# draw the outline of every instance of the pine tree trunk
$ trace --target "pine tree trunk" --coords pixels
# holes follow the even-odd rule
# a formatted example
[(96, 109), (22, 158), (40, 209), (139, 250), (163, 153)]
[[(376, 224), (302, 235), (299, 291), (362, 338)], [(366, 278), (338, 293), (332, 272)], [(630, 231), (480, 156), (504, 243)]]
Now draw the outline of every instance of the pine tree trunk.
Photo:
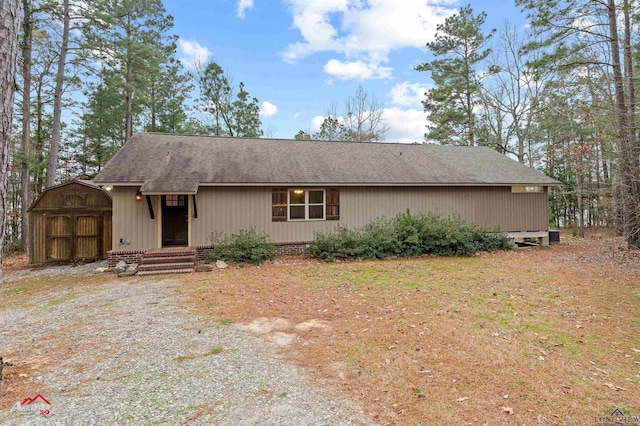
[(133, 131), (133, 126), (132, 122), (133, 118), (133, 109), (132, 105), (133, 101), (133, 88), (132, 90), (133, 83), (133, 79), (131, 69), (131, 65), (127, 63), (126, 80), (126, 96), (125, 94), (126, 102), (125, 132), (125, 138), (123, 142), (126, 143), (132, 135)]
[[(127, 58), (125, 66), (126, 67), (125, 80), (125, 100), (126, 104), (125, 121), (125, 135), (123, 143), (126, 143), (133, 133), (133, 83), (132, 65), (133, 60), (131, 56), (133, 53), (127, 48)], [(126, 32), (127, 40), (131, 40), (130, 27), (131, 29), (131, 19), (130, 15), (127, 15), (127, 19)]]
[[(622, 72), (615, 0), (608, 0), (608, 16), (610, 35), (610, 42), (617, 117), (620, 131), (619, 168), (620, 172), (624, 233), (629, 248), (640, 249), (640, 230), (638, 214), (638, 176), (637, 160), (638, 151), (633, 122), (630, 117), (633, 112), (631, 107), (636, 101), (627, 102), (625, 98), (625, 80)], [(625, 33), (630, 34), (629, 20), (625, 18)], [(625, 56), (629, 61), (631, 57), (627, 52), (625, 40)]]
[(49, 160), (47, 170), (46, 187), (54, 185), (58, 162), (58, 158), (61, 135), (61, 123), (62, 101), (63, 86), (65, 74), (66, 57), (68, 49), (70, 20), (69, 11), (69, 0), (63, 0), (63, 31), (62, 42), (58, 59), (58, 65), (56, 77), (56, 85), (54, 91), (53, 122), (49, 153)]
[(3, 281), (2, 268), (2, 250), (4, 243), (5, 233), (7, 182), (10, 157), (9, 150), (11, 136), (15, 87), (15, 77), (17, 60), (20, 19), (19, 4), (18, 0), (0, 0), (0, 287)]
[(630, 12), (631, 6), (628, 0), (623, 1), (624, 27), (625, 34), (624, 43), (624, 59), (628, 98), (629, 102), (628, 111), (628, 136), (625, 141), (627, 143), (628, 157), (624, 163), (626, 167), (624, 180), (627, 193), (625, 197), (625, 235), (629, 248), (640, 249), (640, 161), (638, 157), (640, 150), (638, 146), (636, 123), (636, 96), (631, 35), (632, 27), (630, 21)]
[(21, 246), (23, 251), (29, 252), (29, 230), (28, 215), (27, 211), (30, 205), (31, 199), (30, 171), (31, 139), (30, 118), (31, 88), (31, 66), (32, 44), (32, 14), (30, 4), (30, 0), (23, 0), (23, 28), (22, 51), (22, 76), (23, 80), (22, 97), (22, 126), (21, 173)]

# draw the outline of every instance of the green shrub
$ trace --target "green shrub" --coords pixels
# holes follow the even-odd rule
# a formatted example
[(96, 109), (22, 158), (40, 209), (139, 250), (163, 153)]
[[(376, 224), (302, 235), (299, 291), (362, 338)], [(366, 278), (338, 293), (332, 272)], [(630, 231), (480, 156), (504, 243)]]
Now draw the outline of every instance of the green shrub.
[(384, 219), (376, 219), (358, 230), (351, 230), (341, 227), (335, 232), (318, 234), (307, 250), (308, 255), (328, 261), (338, 258), (384, 258), (388, 256), (413, 256), (421, 254), (450, 255), (471, 255), (479, 251), (491, 251), (499, 249), (511, 249), (513, 246), (506, 234), (478, 226), (460, 219), (441, 218), (433, 214), (413, 215), (408, 211), (390, 220)]
[(241, 229), (237, 234), (233, 234), (229, 236), (219, 233), (212, 233), (210, 236), (210, 241), (213, 248), (207, 257), (207, 263), (216, 260), (222, 260), (226, 262), (247, 263), (260, 264), (274, 257), (275, 251), (275, 244), (271, 242), (266, 234), (258, 234), (253, 227), (249, 229)]

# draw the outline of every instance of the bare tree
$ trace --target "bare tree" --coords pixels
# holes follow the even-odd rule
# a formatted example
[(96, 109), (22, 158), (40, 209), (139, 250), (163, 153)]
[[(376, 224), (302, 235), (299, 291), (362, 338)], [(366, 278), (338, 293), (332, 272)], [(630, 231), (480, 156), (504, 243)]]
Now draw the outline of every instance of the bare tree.
[(510, 24), (506, 24), (500, 34), (499, 40), (490, 57), (490, 65), (496, 72), (488, 78), (484, 86), (482, 95), (481, 126), (484, 126), (485, 140), (480, 142), (494, 147), (501, 152), (515, 155), (520, 163), (527, 163), (531, 168), (534, 164), (534, 144), (535, 112), (545, 79), (540, 70), (536, 72), (526, 65), (526, 61), (535, 59), (531, 53), (526, 56), (521, 53), (525, 40), (519, 34), (517, 29)]
[(5, 234), (7, 181), (9, 162), (9, 150), (11, 135), (15, 86), (15, 78), (18, 48), (18, 38), (20, 23), (19, 4), (18, 0), (0, 0), (0, 287), (3, 281), (2, 268), (2, 251)]
[(373, 142), (385, 140), (389, 129), (384, 113), (384, 105), (373, 95), (367, 93), (360, 85), (353, 96), (348, 97), (345, 102), (343, 111), (339, 113), (337, 104), (333, 102), (326, 110), (324, 120), (318, 132), (312, 133), (308, 131), (300, 130), (294, 139), (303, 140), (346, 141), (355, 142)]
[(360, 85), (356, 90), (355, 94), (347, 99), (345, 103), (345, 108), (343, 116), (343, 123), (351, 140), (355, 142), (368, 142), (385, 140), (387, 134), (389, 129), (384, 116), (384, 106), (374, 95), (366, 93)]

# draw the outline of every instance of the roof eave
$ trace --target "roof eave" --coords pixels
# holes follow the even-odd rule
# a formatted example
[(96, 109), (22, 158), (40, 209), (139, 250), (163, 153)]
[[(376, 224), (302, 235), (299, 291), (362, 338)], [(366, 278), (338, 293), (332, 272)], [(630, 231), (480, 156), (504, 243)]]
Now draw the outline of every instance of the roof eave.
[[(380, 182), (202, 182), (198, 186), (219, 187), (257, 187), (276, 186), (280, 187), (289, 186), (328, 187), (326, 186), (345, 187), (448, 187), (455, 186), (480, 187), (535, 186), (558, 186), (563, 185), (559, 182), (532, 182), (494, 182), (490, 183), (480, 182), (449, 182), (445, 183), (427, 182), (402, 182), (398, 183)], [(129, 187), (142, 186), (145, 182), (127, 182), (106, 181), (97, 183), (102, 186), (124, 186)], [(150, 196), (155, 194), (147, 193)]]

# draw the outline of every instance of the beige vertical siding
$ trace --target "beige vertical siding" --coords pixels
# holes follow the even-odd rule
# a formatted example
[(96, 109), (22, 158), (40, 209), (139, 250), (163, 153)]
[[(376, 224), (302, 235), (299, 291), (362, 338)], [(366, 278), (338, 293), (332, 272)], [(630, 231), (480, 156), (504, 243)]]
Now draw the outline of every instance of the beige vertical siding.
[(498, 227), (505, 231), (547, 230), (548, 226), (548, 214), (547, 193), (529, 193), (511, 194), (511, 187), (421, 188), (368, 188), (349, 187), (340, 189), (340, 204), (341, 216), (339, 221), (277, 222), (271, 221), (271, 188), (227, 188), (201, 187), (197, 196), (198, 219), (192, 219), (192, 245), (209, 245), (209, 235), (213, 232), (233, 233), (243, 228), (255, 227), (257, 231), (266, 233), (276, 242), (310, 241), (315, 233), (329, 231), (340, 225), (351, 228), (360, 227), (378, 217), (391, 218), (408, 209), (413, 213), (433, 212), (441, 216), (458, 216), (485, 226)]
[(105, 259), (107, 257), (107, 253), (112, 249), (112, 233), (113, 229), (112, 218), (112, 211), (104, 212), (103, 219), (103, 231), (102, 240), (103, 246), (102, 251), (102, 255)]
[[(153, 205), (155, 215), (155, 219), (151, 221), (148, 209), (146, 199), (136, 200), (135, 197), (138, 187), (114, 187), (112, 192), (113, 202), (113, 224), (112, 249), (118, 251), (142, 250), (157, 247), (158, 222), (160, 219), (160, 215), (158, 211), (158, 196), (151, 196), (151, 200)], [(130, 244), (123, 244), (119, 242), (121, 238), (126, 241), (130, 241)]]
[(339, 221), (277, 222), (272, 222), (272, 188), (223, 188), (201, 187), (196, 197), (198, 215), (198, 219), (192, 219), (192, 245), (210, 245), (209, 235), (213, 232), (233, 233), (243, 228), (253, 227), (259, 232), (265, 232), (276, 242), (288, 242), (307, 241), (313, 239), (315, 232), (333, 230)]
[(501, 230), (509, 232), (514, 231), (541, 231), (548, 230), (549, 225), (548, 188), (542, 193), (512, 193), (510, 188), (487, 188), (476, 194), (476, 213), (475, 222), (485, 226), (498, 226)]
[[(210, 245), (209, 237), (213, 232), (234, 233), (243, 228), (253, 227), (259, 232), (265, 232), (276, 242), (298, 242), (312, 240), (316, 232), (327, 232), (339, 225), (351, 228), (360, 227), (378, 217), (391, 218), (408, 209), (413, 213), (434, 213), (444, 217), (458, 216), (485, 226), (498, 227), (504, 231), (529, 231), (546, 230), (548, 226), (548, 208), (547, 193), (512, 193), (510, 187), (486, 187), (432, 188), (348, 187), (340, 189), (340, 221), (272, 222), (271, 188), (253, 187), (201, 187), (196, 197), (198, 218), (194, 218), (192, 208), (190, 212), (190, 245)], [(156, 220), (150, 220), (146, 200), (135, 201), (136, 187), (116, 187), (113, 191), (113, 250), (139, 250), (157, 247), (161, 217), (159, 196), (151, 196)], [(120, 244), (119, 239), (131, 240), (131, 244)]]

